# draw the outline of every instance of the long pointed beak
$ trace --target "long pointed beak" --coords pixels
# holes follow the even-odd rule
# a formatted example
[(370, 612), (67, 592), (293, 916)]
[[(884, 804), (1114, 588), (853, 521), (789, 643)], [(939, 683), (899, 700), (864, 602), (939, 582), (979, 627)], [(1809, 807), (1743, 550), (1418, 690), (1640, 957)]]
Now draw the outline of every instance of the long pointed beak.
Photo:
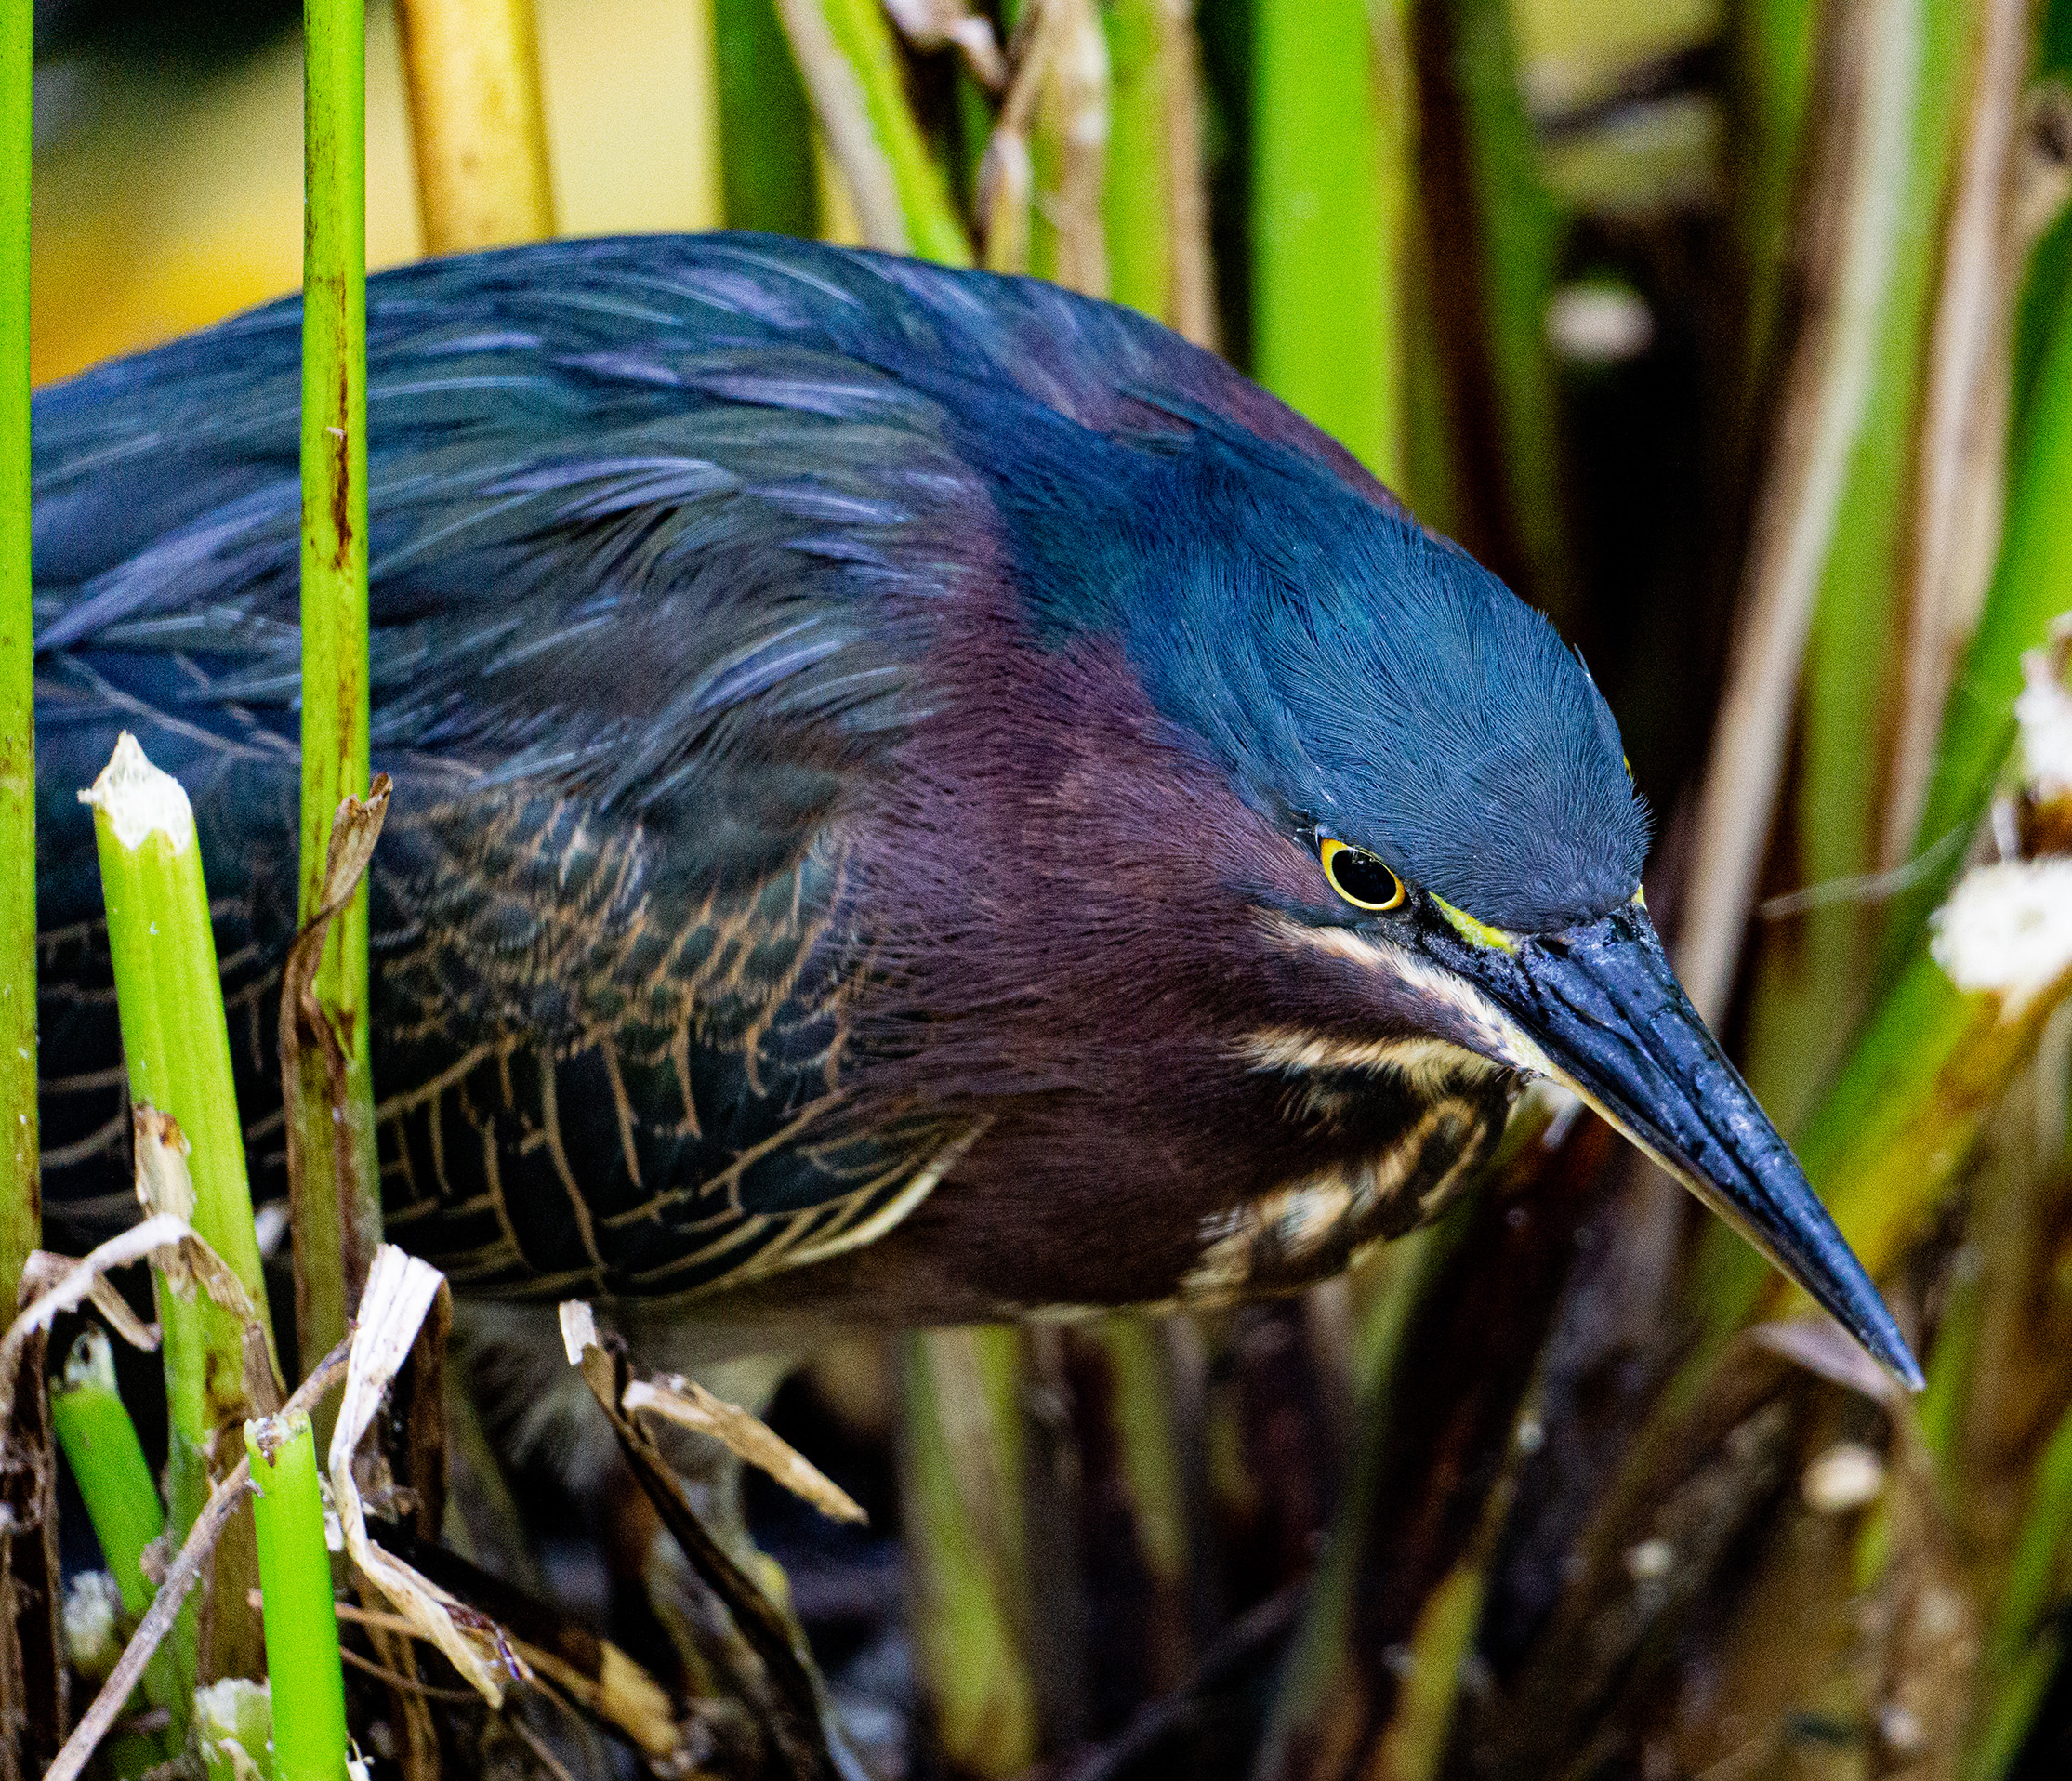
[(1923, 1386), (1921, 1372), (1876, 1287), (1812, 1190), (1799, 1164), (1685, 996), (1643, 909), (1635, 903), (1587, 926), (1524, 941), (1499, 964), (1491, 956), (1475, 975), (1543, 1053), (1545, 1073), (1566, 1086), (1735, 1227), (1841, 1324), (1875, 1360), (1912, 1391)]

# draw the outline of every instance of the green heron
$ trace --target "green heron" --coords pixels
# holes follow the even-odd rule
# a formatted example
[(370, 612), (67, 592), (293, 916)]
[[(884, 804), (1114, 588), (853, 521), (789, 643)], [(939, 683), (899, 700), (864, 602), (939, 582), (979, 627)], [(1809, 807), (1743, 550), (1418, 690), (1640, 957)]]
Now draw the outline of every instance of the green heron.
[[(1135, 314), (1047, 286), (789, 241), (719, 235), (553, 244), (403, 268), (369, 284), (369, 486), (375, 756), (398, 788), (374, 871), (375, 1073), (388, 1230), (477, 1296), (594, 1296), (759, 1339), (824, 1323), (978, 1321), (1038, 1308), (1215, 1302), (1302, 1285), (1432, 1215), (1485, 1157), (1524, 1078), (1564, 1083), (1745, 1233), (1901, 1379), (1920, 1379), (1899, 1331), (1776, 1133), (1678, 987), (1639, 894), (1648, 829), (1605, 701), (1548, 622), (1408, 512), (1334, 442), (1210, 356)], [(73, 799), (127, 727), (192, 793), (214, 891), (244, 1104), (262, 1156), (279, 1128), (268, 1015), (296, 904), (298, 307), (291, 300), (43, 392), (33, 411), (46, 1161), (53, 1199), (116, 1194), (126, 1130), (88, 824)]]

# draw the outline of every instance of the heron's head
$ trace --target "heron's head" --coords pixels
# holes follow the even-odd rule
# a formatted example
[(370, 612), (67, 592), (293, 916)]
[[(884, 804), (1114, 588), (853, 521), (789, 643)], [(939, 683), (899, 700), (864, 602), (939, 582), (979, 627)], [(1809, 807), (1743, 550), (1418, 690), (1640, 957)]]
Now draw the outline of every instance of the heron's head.
[(1678, 984), (1640, 892), (1649, 829), (1611, 713), (1581, 661), (1546, 621), (1463, 553), (1325, 474), (1236, 442), (1198, 437), (1120, 508), (1118, 536), (1080, 542), (1076, 617), (1118, 638), (1152, 705), (1221, 769), (1255, 820), (1279, 833), (1284, 869), (1246, 889), (1260, 942), (1306, 974), (1327, 1013), (1266, 1037), (1278, 1068), (1346, 1074), (1399, 1067), (1436, 1044), (1571, 1089), (1754, 1243), (1903, 1381), (1920, 1375), (1894, 1320), (1781, 1138)]

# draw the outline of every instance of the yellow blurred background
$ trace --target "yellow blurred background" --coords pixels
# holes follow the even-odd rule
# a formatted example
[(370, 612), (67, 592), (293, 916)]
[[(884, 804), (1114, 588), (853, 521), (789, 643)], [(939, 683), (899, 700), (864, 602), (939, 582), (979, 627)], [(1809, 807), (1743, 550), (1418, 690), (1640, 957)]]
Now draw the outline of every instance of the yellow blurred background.
[[(62, 378), (99, 360), (162, 340), (297, 288), (301, 275), (302, 76), (299, 36), (291, 30), (257, 53), (210, 70), (82, 59), (39, 68), (33, 233), (33, 376), (40, 384)], [(558, 220), (564, 234), (711, 228), (719, 220), (709, 0), (536, 0), (539, 41)], [(422, 246), (394, 20), (388, 6), (369, 6), (367, 52), (367, 243), (370, 269), (416, 258)]]

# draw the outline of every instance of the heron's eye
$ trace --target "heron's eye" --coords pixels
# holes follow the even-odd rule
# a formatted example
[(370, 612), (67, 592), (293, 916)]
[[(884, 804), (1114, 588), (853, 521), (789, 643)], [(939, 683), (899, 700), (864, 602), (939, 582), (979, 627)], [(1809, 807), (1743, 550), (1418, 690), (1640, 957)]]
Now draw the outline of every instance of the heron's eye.
[(1320, 843), (1321, 866), (1333, 888), (1347, 903), (1367, 911), (1386, 911), (1402, 904), (1406, 893), (1402, 881), (1379, 857), (1368, 851), (1327, 838)]

